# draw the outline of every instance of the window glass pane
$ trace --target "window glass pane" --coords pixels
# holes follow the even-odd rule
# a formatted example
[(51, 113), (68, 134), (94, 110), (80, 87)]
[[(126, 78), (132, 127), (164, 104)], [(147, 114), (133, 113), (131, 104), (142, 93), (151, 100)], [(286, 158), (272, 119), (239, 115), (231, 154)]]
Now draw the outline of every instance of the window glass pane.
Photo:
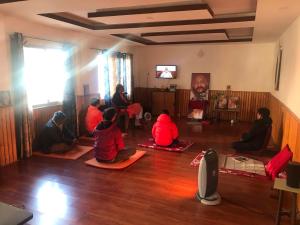
[(66, 64), (67, 56), (67, 52), (60, 49), (50, 49), (34, 48), (24, 47), (24, 68), (26, 87), (27, 87), (28, 101), (31, 106), (50, 103), (53, 102), (62, 102), (63, 98), (63, 94), (65, 82), (67, 77)]
[(132, 89), (131, 84), (132, 75), (131, 66), (131, 59), (127, 54), (125, 58), (121, 54), (109, 53), (100, 53), (98, 57), (98, 74), (99, 90), (101, 98), (103, 99), (106, 97), (112, 97), (115, 92), (116, 84), (122, 84), (129, 95), (130, 95)]

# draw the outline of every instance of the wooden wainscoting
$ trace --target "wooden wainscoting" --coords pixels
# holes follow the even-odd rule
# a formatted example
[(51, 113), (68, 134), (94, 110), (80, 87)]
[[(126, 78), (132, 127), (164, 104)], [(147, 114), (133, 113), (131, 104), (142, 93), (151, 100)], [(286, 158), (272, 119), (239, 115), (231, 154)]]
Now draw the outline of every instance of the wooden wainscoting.
[(53, 116), (54, 112), (62, 110), (62, 105), (56, 105), (52, 106), (49, 106), (38, 108), (33, 109), (33, 114), (34, 132), (34, 139), (38, 135), (43, 127), (52, 116)]
[(300, 162), (300, 119), (280, 101), (275, 97), (271, 95), (270, 102), (270, 106), (271, 115), (273, 122), (273, 129), (272, 136), (274, 143), (275, 143), (282, 148), (287, 144), (289, 145), (294, 154), (293, 160)]
[(15, 134), (14, 114), (13, 107), (0, 107), (0, 166), (2, 166), (7, 165), (16, 161), (17, 161), (16, 143)]
[[(275, 144), (283, 148), (287, 143), (293, 152), (293, 160), (299, 162), (300, 162), (300, 119), (292, 112), (280, 101), (275, 97), (271, 94), (269, 107), (271, 112), (271, 116), (273, 121), (272, 137)], [(300, 197), (298, 194), (298, 208), (300, 208)]]
[[(214, 102), (213, 97), (219, 94), (225, 94), (231, 96), (236, 96), (240, 97), (240, 111), (239, 120), (244, 121), (252, 121), (255, 119), (257, 110), (260, 107), (265, 107), (269, 105), (270, 93), (268, 92), (261, 92), (239, 91), (228, 91), (214, 90), (210, 90), (209, 95), (210, 102), (208, 112), (209, 119), (213, 117)], [(176, 115), (180, 117), (186, 117), (188, 114), (188, 105), (190, 98), (190, 90), (186, 89), (177, 89), (176, 92), (176, 104), (175, 102)], [(140, 102), (146, 109), (151, 109), (152, 97), (152, 92), (158, 90), (154, 88), (139, 88), (134, 88), (134, 98), (136, 102)], [(225, 120), (229, 120), (233, 116), (229, 114), (222, 114), (221, 119)]]

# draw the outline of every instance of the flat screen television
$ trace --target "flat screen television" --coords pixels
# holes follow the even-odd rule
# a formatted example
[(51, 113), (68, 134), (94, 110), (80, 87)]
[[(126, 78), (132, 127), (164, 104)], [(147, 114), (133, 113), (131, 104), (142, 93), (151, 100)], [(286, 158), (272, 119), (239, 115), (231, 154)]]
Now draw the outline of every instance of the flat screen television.
[(171, 79), (175, 79), (177, 75), (177, 66), (175, 65), (157, 65), (156, 68), (156, 78)]

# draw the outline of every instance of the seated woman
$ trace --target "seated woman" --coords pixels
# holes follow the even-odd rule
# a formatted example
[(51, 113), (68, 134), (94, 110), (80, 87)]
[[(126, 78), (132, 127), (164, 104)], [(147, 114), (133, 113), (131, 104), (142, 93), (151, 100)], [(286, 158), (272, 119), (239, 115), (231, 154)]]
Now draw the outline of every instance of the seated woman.
[(152, 135), (156, 144), (162, 146), (171, 146), (174, 144), (178, 143), (178, 130), (176, 126), (172, 121), (169, 115), (169, 114), (168, 110), (164, 110), (162, 114), (158, 117), (156, 122), (153, 126), (152, 131)]
[(269, 118), (270, 113), (269, 109), (265, 108), (259, 108), (257, 114), (257, 120), (255, 120), (249, 132), (243, 134), (240, 141), (234, 142), (231, 146), (238, 151), (252, 151), (259, 150), (263, 145), (265, 141), (266, 136), (269, 129), (272, 124), (272, 121), (270, 117)]
[(100, 100), (97, 98), (92, 98), (89, 107), (88, 107), (85, 119), (86, 130), (88, 131), (89, 136), (92, 136), (92, 134), (97, 125), (103, 120), (102, 112), (99, 110), (100, 104)]
[(42, 152), (47, 154), (52, 153), (63, 153), (68, 151), (72, 149), (72, 147), (76, 140), (75, 135), (65, 127), (64, 124), (66, 117), (64, 113), (60, 111), (56, 111), (53, 116), (46, 124), (42, 130), (37, 140), (37, 148), (39, 148)]
[(116, 91), (114, 95), (113, 96), (112, 101), (113, 105), (119, 109), (125, 109), (128, 114), (129, 118), (133, 118), (135, 115), (135, 124), (136, 126), (140, 126), (140, 119), (142, 119), (143, 115), (143, 110), (142, 106), (138, 103), (136, 103), (130, 104), (129, 100), (127, 99), (126, 94), (124, 91), (124, 89), (123, 85), (119, 84), (116, 87)]
[(116, 123), (117, 113), (115, 108), (111, 107), (104, 110), (104, 114), (103, 115), (104, 119), (96, 128), (94, 132), (94, 136), (96, 140), (94, 145), (95, 157), (98, 162), (103, 162), (112, 163), (128, 159), (131, 155), (135, 154), (136, 150), (134, 149), (126, 149), (123, 141), (120, 129), (117, 127)]

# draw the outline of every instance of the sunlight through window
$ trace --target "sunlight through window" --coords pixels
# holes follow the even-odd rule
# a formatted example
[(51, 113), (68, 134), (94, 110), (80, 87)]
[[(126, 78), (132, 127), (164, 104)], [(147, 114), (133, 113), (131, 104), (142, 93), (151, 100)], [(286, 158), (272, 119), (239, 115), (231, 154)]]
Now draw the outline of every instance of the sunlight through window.
[(121, 84), (124, 86), (125, 90), (128, 94), (129, 98), (132, 90), (131, 84), (132, 86), (132, 73), (131, 69), (132, 59), (128, 54), (120, 53), (103, 52), (99, 54), (97, 58), (98, 62), (98, 77), (99, 91), (101, 99), (107, 99), (112, 97), (114, 93), (117, 84)]
[(24, 47), (24, 67), (25, 81), (27, 90), (28, 100), (30, 106), (34, 106), (52, 103), (57, 102), (62, 102), (65, 82), (67, 78), (66, 61), (68, 56), (67, 52), (60, 49), (46, 49), (40, 48)]

